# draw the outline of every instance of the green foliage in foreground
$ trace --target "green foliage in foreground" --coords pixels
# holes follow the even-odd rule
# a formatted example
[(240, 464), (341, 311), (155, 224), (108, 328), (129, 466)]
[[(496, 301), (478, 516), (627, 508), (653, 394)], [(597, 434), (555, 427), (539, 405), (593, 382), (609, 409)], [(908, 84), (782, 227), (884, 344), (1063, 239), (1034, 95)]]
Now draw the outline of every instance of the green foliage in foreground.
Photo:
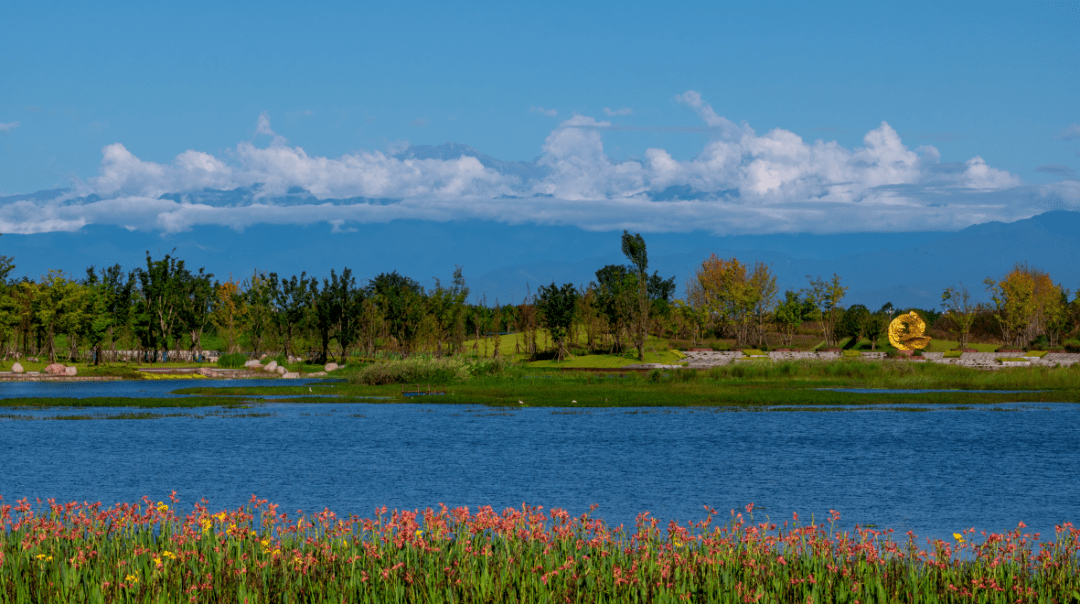
[(184, 516), (163, 502), (116, 506), (53, 504), (39, 514), (25, 500), (0, 509), (0, 602), (15, 604), (43, 602), (175, 602), (206, 603), (299, 602), (457, 603), (486, 602), (777, 602), (956, 602), (1025, 603), (1080, 600), (1080, 533), (1069, 524), (1059, 527), (1054, 540), (1043, 543), (1020, 527), (1004, 534), (974, 536), (974, 529), (920, 549), (914, 536), (894, 542), (891, 530), (835, 530), (836, 512), (827, 524), (754, 522), (751, 505), (719, 526), (712, 513), (702, 522), (661, 527), (647, 512), (639, 515), (634, 531), (608, 525), (586, 514), (576, 518), (561, 510), (523, 506), (498, 513), (489, 507), (382, 513), (374, 518), (339, 518), (330, 511), (294, 518), (255, 498), (250, 507), (214, 514), (201, 505)]

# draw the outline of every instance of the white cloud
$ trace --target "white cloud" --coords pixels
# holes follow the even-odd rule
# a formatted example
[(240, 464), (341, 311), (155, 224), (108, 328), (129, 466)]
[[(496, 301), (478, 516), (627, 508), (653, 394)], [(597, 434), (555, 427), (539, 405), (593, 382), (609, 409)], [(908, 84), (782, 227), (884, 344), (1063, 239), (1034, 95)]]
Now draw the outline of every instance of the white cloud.
[(1057, 134), (1054, 138), (1058, 140), (1071, 141), (1080, 140), (1080, 124), (1074, 122)]
[(278, 145), (282, 145), (287, 142), (285, 138), (275, 133), (271, 127), (268, 113), (264, 111), (259, 115), (255, 132), (256, 135), (267, 135), (273, 137), (273, 144)]
[(542, 107), (537, 107), (535, 106), (530, 109), (530, 112), (534, 113), (538, 113), (550, 117), (555, 117), (557, 114), (557, 110), (553, 109), (546, 109)]
[(20, 121), (14, 121), (7, 123), (0, 123), (0, 132), (10, 132), (16, 128), (20, 125)]
[(268, 113), (264, 111), (259, 115), (257, 122), (256, 134), (261, 134), (274, 136), (275, 134), (270, 125)]
[[(646, 232), (708, 230), (720, 233), (779, 232), (825, 232), (959, 228), (990, 220), (1014, 220), (1038, 214), (1054, 203), (1075, 203), (1080, 195), (1080, 182), (1072, 180), (1033, 186), (975, 156), (965, 162), (942, 162), (940, 152), (932, 146), (908, 147), (886, 121), (865, 135), (860, 147), (846, 148), (834, 141), (808, 141), (780, 127), (763, 134), (722, 117), (693, 90), (677, 99), (698, 113), (714, 136), (694, 159), (678, 160), (662, 148), (647, 149), (642, 160), (616, 162), (605, 154), (602, 135), (612, 124), (579, 114), (564, 121), (546, 138), (537, 167), (499, 172), (467, 154), (455, 159), (401, 159), (407, 143), (393, 144), (389, 152), (359, 151), (332, 158), (310, 155), (274, 132), (265, 113), (260, 116), (255, 133), (274, 137), (266, 147), (244, 141), (220, 157), (190, 149), (168, 163), (143, 162), (118, 142), (104, 148), (100, 173), (72, 194), (58, 199), (0, 204), (0, 232), (27, 233), (78, 229), (87, 224), (111, 224), (129, 228), (175, 232), (201, 225), (220, 225), (240, 229), (259, 223), (294, 224), (330, 223), (337, 232), (356, 224), (404, 219), (443, 221), (468, 218), (518, 223), (562, 224), (597, 230), (629, 228)], [(298, 188), (311, 194), (298, 196), (285, 197)]]
[(610, 117), (617, 116), (625, 116), (630, 115), (634, 112), (629, 108), (624, 108), (615, 110), (605, 107), (603, 110), (604, 114)]

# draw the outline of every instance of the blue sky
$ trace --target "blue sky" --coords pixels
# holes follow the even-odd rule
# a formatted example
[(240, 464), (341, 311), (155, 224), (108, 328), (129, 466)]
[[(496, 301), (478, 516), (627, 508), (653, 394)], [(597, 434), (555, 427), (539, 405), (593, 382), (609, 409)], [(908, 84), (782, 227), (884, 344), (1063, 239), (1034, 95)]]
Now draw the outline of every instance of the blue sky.
[[(350, 222), (461, 217), (609, 229), (678, 230), (704, 227), (718, 233), (950, 228), (1080, 206), (1080, 89), (1077, 3), (699, 3), (340, 3), (69, 3), (7, 2), (0, 60), (0, 194), (13, 195), (60, 187), (72, 189), (71, 199), (35, 199), (0, 211), (0, 231), (72, 230), (93, 222), (172, 232), (210, 223), (243, 228), (261, 220), (303, 224), (321, 220), (346, 230)], [(540, 160), (552, 174), (525, 184), (465, 161), (410, 163), (392, 158), (405, 146), (462, 142), (500, 160)], [(259, 185), (274, 181), (238, 205), (272, 206), (253, 213), (192, 201), (196, 209), (159, 201), (162, 196)], [(322, 205), (290, 213), (280, 196), (295, 186), (310, 191)], [(328, 200), (379, 196), (403, 201), (390, 209), (347, 208)], [(85, 202), (92, 193), (107, 204)]]

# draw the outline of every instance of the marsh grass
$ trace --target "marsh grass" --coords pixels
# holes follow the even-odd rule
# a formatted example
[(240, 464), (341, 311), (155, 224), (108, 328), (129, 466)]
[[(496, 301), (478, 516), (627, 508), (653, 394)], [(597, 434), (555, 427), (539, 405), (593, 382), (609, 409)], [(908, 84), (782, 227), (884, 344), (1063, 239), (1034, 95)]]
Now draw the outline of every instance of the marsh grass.
[(508, 360), (465, 356), (443, 357), (438, 358), (427, 355), (414, 355), (403, 359), (390, 359), (375, 362), (348, 376), (349, 381), (356, 384), (375, 385), (418, 383), (435, 383), (440, 384), (466, 381), (475, 376), (503, 374), (511, 365)]
[[(423, 401), (402, 399), (400, 384), (368, 385), (359, 376), (349, 381), (321, 381), (308, 385), (213, 388), (203, 387), (178, 388), (174, 393), (192, 396), (164, 399), (104, 398), (90, 399), (0, 399), (0, 406), (45, 406), (200, 407), (271, 401), (265, 397), (288, 396), (288, 403), (397, 403), (509, 405), (602, 407), (653, 406), (689, 407), (699, 406), (773, 407), (786, 406), (896, 405), (977, 405), (1022, 402), (1033, 403), (1080, 402), (1080, 368), (1017, 367), (988, 372), (957, 366), (925, 363), (840, 361), (785, 361), (759, 364), (741, 363), (704, 370), (684, 369), (601, 373), (582, 371), (536, 371), (513, 365), (478, 371), (466, 378), (416, 379), (421, 373), (406, 373), (405, 383), (430, 383), (447, 392), (445, 396), (425, 397)], [(851, 392), (847, 389), (867, 389), (871, 392)], [(913, 392), (917, 390), (945, 390), (941, 392)]]

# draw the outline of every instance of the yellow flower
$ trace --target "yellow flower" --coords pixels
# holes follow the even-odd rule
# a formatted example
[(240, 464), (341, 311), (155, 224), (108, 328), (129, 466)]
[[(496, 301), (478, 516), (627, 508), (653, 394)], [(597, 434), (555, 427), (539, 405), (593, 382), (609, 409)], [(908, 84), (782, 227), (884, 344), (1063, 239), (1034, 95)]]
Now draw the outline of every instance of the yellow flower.
[(421, 530), (417, 530), (415, 533), (416, 536), (419, 537), (423, 535), (423, 531)]
[(165, 551), (161, 554), (166, 558), (173, 560), (171, 559), (176, 559), (176, 555), (169, 551)]
[(965, 543), (965, 540), (962, 534), (958, 533), (953, 533), (954, 538), (960, 543)]
[(169, 510), (169, 506), (159, 501), (156, 506), (156, 508), (159, 512), (163, 514)]
[(125, 579), (126, 582), (133, 584), (137, 584), (139, 581), (138, 577), (134, 575), (127, 575)]

